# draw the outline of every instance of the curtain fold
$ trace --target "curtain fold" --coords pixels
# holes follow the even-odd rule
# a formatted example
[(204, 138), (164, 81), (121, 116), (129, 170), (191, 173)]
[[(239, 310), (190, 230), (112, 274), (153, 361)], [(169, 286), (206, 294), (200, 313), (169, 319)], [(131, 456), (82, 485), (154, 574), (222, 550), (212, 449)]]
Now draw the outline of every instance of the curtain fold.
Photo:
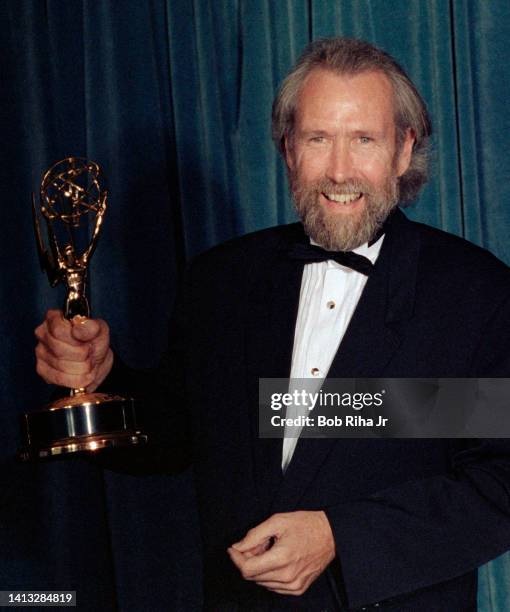
[[(411, 217), (468, 238), (510, 263), (510, 159), (506, 153), (506, 135), (510, 128), (508, 99), (510, 68), (505, 59), (510, 32), (510, 5), (507, 0), (393, 0), (281, 0), (101, 0), (7, 0), (0, 4), (2, 99), (0, 121), (5, 143), (0, 178), (2, 189), (2, 300), (0, 369), (3, 403), (0, 422), (3, 503), (0, 507), (1, 588), (70, 588), (78, 590), (80, 610), (171, 610), (186, 612), (200, 609), (200, 545), (191, 476), (139, 478), (108, 474), (81, 460), (22, 466), (13, 459), (20, 442), (18, 415), (43, 404), (50, 393), (34, 373), (33, 330), (49, 307), (60, 307), (62, 290), (51, 290), (37, 263), (29, 199), (49, 165), (71, 154), (98, 160), (108, 179), (109, 207), (90, 273), (91, 312), (110, 322), (114, 346), (128, 363), (139, 368), (154, 365), (165, 346), (167, 315), (184, 262), (195, 254), (228, 238), (295, 219), (289, 197), (284, 164), (271, 143), (271, 103), (279, 83), (309, 40), (329, 35), (364, 37), (387, 50), (407, 69), (429, 105), (434, 127), (432, 177), (418, 203), (409, 210)], [(479, 605), (482, 612), (504, 612), (510, 600), (510, 556), (504, 555), (480, 570)]]

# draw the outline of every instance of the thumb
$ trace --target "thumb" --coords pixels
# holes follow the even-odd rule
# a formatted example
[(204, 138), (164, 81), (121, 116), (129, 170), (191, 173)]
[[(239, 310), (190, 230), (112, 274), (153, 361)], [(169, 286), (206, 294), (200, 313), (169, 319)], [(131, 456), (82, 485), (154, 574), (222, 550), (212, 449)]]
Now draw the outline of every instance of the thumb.
[(275, 541), (274, 537), (269, 538), (263, 541), (263, 542), (248, 550), (243, 553), (245, 558), (250, 558), (254, 556), (258, 556), (268, 551), (273, 545)]
[(70, 323), (72, 323), (71, 334), (74, 339), (84, 342), (93, 340), (98, 334), (100, 330), (100, 327), (97, 321), (80, 316), (75, 316)]
[(274, 524), (270, 518), (254, 528), (248, 531), (245, 537), (238, 542), (233, 544), (232, 547), (233, 548), (240, 552), (252, 551), (255, 547), (258, 551), (254, 554), (258, 554), (271, 546), (271, 542), (276, 536), (276, 529)]

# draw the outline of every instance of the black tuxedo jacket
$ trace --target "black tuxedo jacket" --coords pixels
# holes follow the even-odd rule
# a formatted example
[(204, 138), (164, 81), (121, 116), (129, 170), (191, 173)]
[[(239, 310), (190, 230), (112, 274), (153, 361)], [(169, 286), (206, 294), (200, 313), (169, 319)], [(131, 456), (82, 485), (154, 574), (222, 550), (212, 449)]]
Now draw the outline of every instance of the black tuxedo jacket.
[[(188, 450), (194, 466), (203, 540), (206, 610), (303, 610), (370, 609), (447, 612), (476, 610), (476, 568), (510, 548), (510, 443), (504, 440), (384, 439), (301, 439), (284, 478), (280, 470), (282, 441), (258, 439), (258, 378), (289, 376), (303, 264), (286, 258), (285, 251), (294, 241), (307, 241), (300, 223), (258, 232), (219, 246), (197, 258), (189, 268), (172, 320), (169, 348), (157, 373), (146, 387), (157, 391), (149, 399), (149, 406), (160, 405), (147, 422), (154, 445), (143, 461), (168, 465)], [(397, 211), (388, 225), (381, 252), (329, 372), (329, 377), (510, 377), (510, 270), (492, 255), (456, 237), (410, 221)], [(275, 512), (325, 509), (336, 540), (337, 559), (301, 598), (275, 595), (242, 579), (226, 554), (226, 548)], [(119, 389), (118, 376), (126, 377), (118, 365), (110, 381)]]

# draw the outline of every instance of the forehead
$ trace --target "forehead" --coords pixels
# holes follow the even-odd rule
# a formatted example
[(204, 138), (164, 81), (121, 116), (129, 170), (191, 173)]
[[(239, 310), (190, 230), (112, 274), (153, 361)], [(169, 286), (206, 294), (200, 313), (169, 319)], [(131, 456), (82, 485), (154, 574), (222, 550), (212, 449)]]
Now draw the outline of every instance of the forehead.
[(388, 78), (384, 73), (377, 71), (369, 71), (354, 75), (344, 74), (338, 74), (326, 69), (319, 68), (313, 70), (307, 77), (298, 95), (295, 120), (298, 127), (306, 129), (308, 123), (314, 123), (320, 121), (330, 124), (336, 124), (348, 122), (368, 124), (380, 129), (393, 129), (395, 125), (394, 120), (394, 101), (393, 88)]

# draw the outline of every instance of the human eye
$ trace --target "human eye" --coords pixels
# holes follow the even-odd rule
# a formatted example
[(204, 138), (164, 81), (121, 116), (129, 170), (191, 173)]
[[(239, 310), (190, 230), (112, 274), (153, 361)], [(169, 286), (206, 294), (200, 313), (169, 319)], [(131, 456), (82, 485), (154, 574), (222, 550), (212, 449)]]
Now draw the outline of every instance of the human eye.
[(362, 135), (358, 137), (358, 139), (359, 143), (365, 145), (373, 142), (373, 138), (369, 137), (371, 136)]
[(326, 142), (326, 138), (325, 137), (320, 135), (315, 135), (317, 136), (312, 136), (309, 138), (309, 142), (316, 144), (321, 144)]

